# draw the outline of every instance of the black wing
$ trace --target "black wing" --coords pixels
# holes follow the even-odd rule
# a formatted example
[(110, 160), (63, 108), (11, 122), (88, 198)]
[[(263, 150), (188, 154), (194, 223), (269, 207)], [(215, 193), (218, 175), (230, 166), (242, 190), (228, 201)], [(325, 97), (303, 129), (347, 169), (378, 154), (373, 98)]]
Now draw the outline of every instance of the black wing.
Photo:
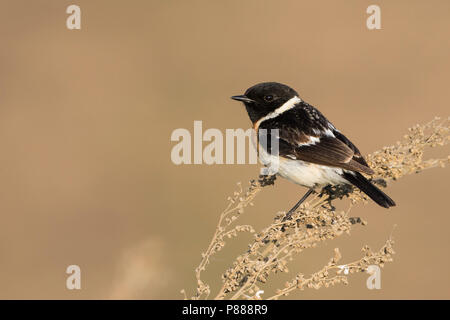
[(267, 151), (271, 152), (270, 141), (271, 129), (278, 129), (279, 137), (279, 155), (283, 157), (298, 160), (350, 170), (370, 174), (374, 174), (373, 170), (369, 168), (366, 162), (361, 155), (358, 149), (342, 134), (315, 108), (303, 102), (276, 117), (263, 121), (258, 129), (267, 129), (263, 132), (267, 135)]

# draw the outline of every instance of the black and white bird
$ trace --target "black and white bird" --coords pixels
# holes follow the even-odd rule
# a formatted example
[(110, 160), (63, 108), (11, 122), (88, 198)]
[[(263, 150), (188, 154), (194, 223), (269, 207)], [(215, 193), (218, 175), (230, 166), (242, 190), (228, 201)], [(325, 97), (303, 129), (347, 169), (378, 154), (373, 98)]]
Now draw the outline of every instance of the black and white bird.
[[(364, 159), (357, 147), (329, 122), (321, 112), (301, 99), (296, 91), (288, 86), (275, 82), (265, 82), (250, 87), (243, 95), (233, 96), (232, 99), (243, 102), (257, 135), (261, 136), (261, 128), (265, 134), (267, 143), (262, 147), (271, 154), (270, 145), (272, 129), (278, 129), (278, 153), (277, 157), (278, 175), (295, 183), (309, 188), (308, 192), (299, 201), (287, 214), (288, 219), (299, 206), (316, 188), (331, 185), (351, 184), (357, 187), (379, 205), (386, 208), (395, 206), (395, 202), (361, 174), (373, 175), (373, 171)], [(262, 146), (258, 142), (258, 150)]]

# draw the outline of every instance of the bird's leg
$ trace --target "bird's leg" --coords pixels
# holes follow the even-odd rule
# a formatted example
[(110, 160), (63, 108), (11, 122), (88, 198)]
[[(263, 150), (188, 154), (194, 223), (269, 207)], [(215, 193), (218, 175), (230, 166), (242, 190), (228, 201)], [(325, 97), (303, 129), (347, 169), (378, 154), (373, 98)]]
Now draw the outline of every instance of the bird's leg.
[(282, 221), (283, 222), (287, 220), (290, 220), (292, 215), (295, 211), (314, 191), (313, 187), (306, 192), (306, 193), (295, 205), (295, 206), (288, 211)]

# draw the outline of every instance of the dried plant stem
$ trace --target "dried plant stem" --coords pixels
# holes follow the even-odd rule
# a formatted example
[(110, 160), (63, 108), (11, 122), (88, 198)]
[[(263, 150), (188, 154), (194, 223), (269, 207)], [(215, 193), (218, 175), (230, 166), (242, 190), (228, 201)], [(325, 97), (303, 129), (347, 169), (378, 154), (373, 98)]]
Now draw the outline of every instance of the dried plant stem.
[(240, 196), (243, 192), (242, 185), (238, 182), (239, 191), (235, 192), (232, 197), (228, 197), (229, 203), (225, 209), (220, 215), (216, 230), (208, 247), (205, 253), (202, 253), (202, 259), (195, 271), (197, 282), (197, 294), (195, 298), (198, 299), (204, 294), (208, 297), (210, 293), (210, 289), (208, 285), (204, 284), (201, 278), (201, 274), (206, 268), (206, 267), (210, 262), (209, 257), (221, 249), (224, 244), (223, 239), (235, 235), (236, 232), (241, 231), (247, 231), (254, 232), (253, 227), (245, 225), (237, 227), (231, 230), (226, 231), (229, 226), (237, 219), (237, 215), (241, 214), (244, 208), (248, 206), (256, 196), (257, 194), (262, 188), (254, 182), (251, 182), (252, 187), (246, 192), (246, 198), (244, 199)]
[[(366, 272), (368, 265), (382, 265), (386, 262), (391, 262), (394, 252), (392, 248), (394, 242), (391, 236), (377, 253), (372, 253), (366, 245), (362, 250), (366, 253), (364, 257), (356, 261), (340, 266), (336, 264), (341, 258), (341, 255), (338, 248), (335, 248), (335, 255), (326, 266), (309, 277), (305, 279), (302, 274), (298, 274), (291, 282), (287, 282), (285, 289), (277, 290), (276, 294), (267, 298), (267, 300), (274, 300), (287, 295), (291, 292), (297, 289), (303, 290), (305, 287), (318, 289), (323, 286), (328, 287), (340, 283), (348, 284), (346, 276), (340, 274), (346, 269), (347, 273)], [(330, 277), (330, 273), (334, 272), (334, 275)]]

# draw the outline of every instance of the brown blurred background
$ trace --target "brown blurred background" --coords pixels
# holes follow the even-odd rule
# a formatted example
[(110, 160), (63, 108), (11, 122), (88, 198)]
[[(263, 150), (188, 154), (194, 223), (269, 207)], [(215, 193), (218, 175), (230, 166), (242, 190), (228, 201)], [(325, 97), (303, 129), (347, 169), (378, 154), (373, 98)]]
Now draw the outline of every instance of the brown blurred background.
[[(179, 299), (181, 287), (191, 295), (195, 284), (193, 271), (214, 230), (220, 212), (239, 180), (245, 183), (258, 175), (259, 165), (173, 165), (170, 158), (172, 130), (180, 127), (192, 130), (193, 120), (202, 120), (205, 128), (248, 128), (250, 124), (244, 107), (228, 98), (261, 81), (280, 81), (298, 89), (303, 99), (316, 106), (366, 154), (399, 140), (410, 125), (426, 122), (436, 116), (448, 116), (450, 96), (449, 1), (271, 1), (267, 0), (187, 1), (53, 1), (0, 1), (0, 93), (0, 213), (0, 298), (59, 298), (63, 299), (100, 298)], [(367, 227), (355, 227), (351, 236), (344, 236), (303, 254), (290, 270), (310, 272), (323, 266), (338, 246), (347, 262), (357, 259), (364, 243), (379, 249), (397, 224), (394, 234), (396, 245), (395, 261), (382, 270), (382, 290), (367, 290), (366, 275), (353, 275), (348, 286), (294, 293), (290, 298), (369, 298), (450, 298), (449, 210), (447, 205), (449, 169), (435, 169), (391, 183), (388, 190), (399, 206), (387, 211), (372, 203), (352, 211), (370, 222)], [(305, 190), (279, 178), (275, 187), (264, 190), (241, 221), (259, 229), (268, 224), (278, 210), (287, 210)], [(246, 245), (246, 237), (216, 256), (206, 278), (216, 284), (221, 272)], [(82, 30), (67, 30), (65, 8), (74, 3), (82, 7)], [(373, 3), (381, 6), (382, 31), (366, 29), (366, 8)], [(81, 266), (82, 290), (68, 291), (65, 286), (67, 265)], [(446, 156), (449, 149), (431, 153)]]

